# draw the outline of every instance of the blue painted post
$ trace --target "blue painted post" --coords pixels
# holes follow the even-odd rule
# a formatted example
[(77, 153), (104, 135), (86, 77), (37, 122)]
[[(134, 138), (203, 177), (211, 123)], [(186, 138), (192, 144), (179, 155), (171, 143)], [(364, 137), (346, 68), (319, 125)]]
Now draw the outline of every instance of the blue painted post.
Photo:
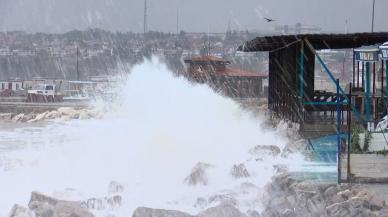
[(365, 83), (365, 90), (366, 88), (365, 95), (365, 106), (366, 116), (366, 120), (368, 123), (368, 127), (371, 120), (371, 110), (370, 93), (370, 63), (368, 62), (366, 62)]
[(388, 104), (388, 60), (385, 61), (386, 65), (385, 70), (386, 68), (386, 107)]
[(339, 79), (337, 79), (336, 82), (336, 102), (337, 128), (337, 145), (338, 145), (337, 168), (338, 172), (337, 170), (338, 176), (337, 174), (338, 179), (338, 183), (341, 183), (341, 156), (342, 152), (341, 141), (341, 113), (340, 102), (340, 98)]
[(304, 44), (302, 41), (301, 45), (300, 56), (300, 92), (299, 90), (301, 102), (303, 105), (304, 99), (304, 82), (305, 84), (304, 75)]

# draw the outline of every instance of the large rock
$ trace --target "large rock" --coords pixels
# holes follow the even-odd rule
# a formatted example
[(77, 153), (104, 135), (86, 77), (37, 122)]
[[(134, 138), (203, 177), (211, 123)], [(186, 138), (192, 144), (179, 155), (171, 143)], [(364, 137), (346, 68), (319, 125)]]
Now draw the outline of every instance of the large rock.
[(239, 211), (238, 209), (231, 205), (227, 205), (223, 204), (218, 206), (210, 208), (202, 212), (197, 215), (191, 215), (187, 213), (179, 211), (174, 210), (154, 209), (144, 207), (140, 207), (135, 210), (132, 216), (133, 217), (248, 217), (247, 215)]
[(223, 204), (220, 205), (215, 207), (213, 207), (208, 209), (202, 212), (197, 215), (199, 217), (247, 217), (247, 215), (241, 212), (235, 207), (231, 205)]
[(32, 122), (41, 121), (45, 119), (47, 114), (50, 112), (48, 111), (44, 112), (39, 114), (37, 114), (35, 118), (28, 121), (26, 122)]
[(5, 121), (10, 121), (12, 118), (12, 113), (0, 113), (0, 120)]
[(298, 181), (291, 178), (286, 174), (282, 173), (274, 177), (272, 182), (268, 184), (265, 189), (266, 193), (263, 202), (264, 210), (261, 214), (262, 217), (292, 217), (334, 216), (381, 216), (382, 210), (387, 208), (384, 200), (376, 195), (358, 185), (344, 184), (339, 185), (331, 184), (322, 184), (311, 181)]
[(281, 152), (280, 148), (274, 145), (267, 145), (269, 146), (264, 145), (260, 145), (256, 146), (248, 152), (254, 156), (256, 160), (264, 160), (269, 158), (270, 157), (274, 157), (278, 156)]
[(12, 119), (13, 122), (17, 122), (22, 121), (23, 117), (24, 119), (24, 114), (22, 113), (20, 114), (15, 115)]
[(206, 163), (198, 162), (191, 171), (190, 175), (185, 178), (184, 181), (186, 183), (193, 186), (198, 185), (207, 185), (208, 183), (208, 181), (207, 170), (213, 167), (215, 167), (211, 165)]
[(94, 217), (94, 215), (85, 208), (83, 207), (81, 202), (77, 202), (60, 200), (45, 195), (37, 192), (32, 192), (30, 201), (28, 207), (34, 212), (36, 216), (47, 217)]
[(235, 178), (237, 179), (242, 178), (250, 177), (250, 175), (244, 164), (239, 164), (237, 165), (233, 165), (232, 169), (231, 170), (231, 175)]
[(237, 202), (236, 195), (232, 192), (226, 192), (224, 193), (220, 193), (212, 196), (208, 199), (208, 203), (212, 205), (226, 205), (237, 206), (238, 204), (238, 200)]
[(64, 116), (68, 116), (71, 119), (78, 119), (80, 114), (80, 111), (70, 107), (60, 107), (62, 108), (58, 108), (58, 110), (57, 110), (60, 114)]
[(191, 215), (190, 214), (178, 211), (172, 210), (154, 209), (144, 207), (140, 207), (136, 209), (133, 214), (132, 217), (195, 217)]
[(124, 186), (119, 183), (115, 181), (111, 181), (109, 184), (108, 188), (108, 192), (109, 194), (113, 194), (120, 193), (124, 191)]
[(25, 207), (18, 205), (14, 205), (9, 215), (7, 216), (12, 217), (35, 217), (34, 213), (32, 211)]

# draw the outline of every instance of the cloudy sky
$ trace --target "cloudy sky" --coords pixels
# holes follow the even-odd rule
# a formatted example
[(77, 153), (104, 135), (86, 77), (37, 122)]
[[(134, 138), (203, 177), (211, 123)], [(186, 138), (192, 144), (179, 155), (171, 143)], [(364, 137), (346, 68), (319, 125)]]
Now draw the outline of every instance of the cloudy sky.
[[(277, 25), (293, 25), (298, 22), (309, 25), (320, 26), (324, 31), (333, 32), (345, 32), (346, 26), (349, 32), (363, 32), (371, 30), (372, 0), (148, 0), (149, 10), (149, 29), (167, 32), (175, 32), (177, 12), (179, 8), (180, 29), (191, 32), (225, 32), (227, 28), (229, 19), (233, 29), (266, 30), (272, 29)], [(143, 14), (144, 0), (0, 0), (0, 30), (22, 30), (30, 32), (63, 32), (75, 29), (83, 29), (96, 27), (116, 31), (126, 31), (143, 32)], [(388, 0), (376, 0), (375, 31), (388, 31)], [(262, 17), (268, 17), (278, 20), (272, 23), (266, 23)]]

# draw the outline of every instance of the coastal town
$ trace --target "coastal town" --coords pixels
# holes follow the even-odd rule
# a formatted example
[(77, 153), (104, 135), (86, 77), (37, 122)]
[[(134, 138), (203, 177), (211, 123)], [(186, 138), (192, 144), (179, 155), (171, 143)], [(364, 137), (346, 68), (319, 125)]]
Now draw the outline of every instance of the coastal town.
[(350, 0), (296, 1), (237, 1), (119, 0), (3, 0), (0, 6), (0, 217), (319, 217), (388, 217), (388, 23), (384, 16), (388, 3), (381, 0), (356, 1)]

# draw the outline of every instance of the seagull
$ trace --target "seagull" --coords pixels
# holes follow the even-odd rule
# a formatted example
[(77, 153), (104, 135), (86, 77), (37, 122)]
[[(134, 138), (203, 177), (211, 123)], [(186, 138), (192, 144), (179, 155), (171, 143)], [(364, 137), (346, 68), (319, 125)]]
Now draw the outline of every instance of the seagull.
[(264, 18), (266, 17), (263, 18), (268, 22), (271, 22), (276, 21), (276, 20), (268, 18)]

